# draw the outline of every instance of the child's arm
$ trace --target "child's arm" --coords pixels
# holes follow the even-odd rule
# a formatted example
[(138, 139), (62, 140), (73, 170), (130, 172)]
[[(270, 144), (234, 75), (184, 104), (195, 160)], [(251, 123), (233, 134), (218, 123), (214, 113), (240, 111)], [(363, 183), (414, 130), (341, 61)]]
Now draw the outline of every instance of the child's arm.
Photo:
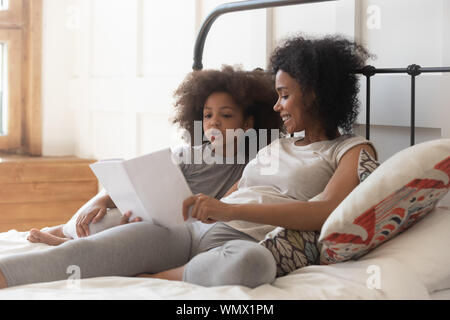
[(97, 199), (96, 202), (98, 204), (102, 204), (107, 208), (117, 208), (115, 204), (112, 200), (110, 196), (107, 194), (105, 194)]
[(89, 229), (89, 223), (96, 223), (102, 219), (107, 212), (107, 208), (116, 208), (116, 206), (109, 195), (108, 195), (104, 189), (100, 193), (95, 196), (90, 200), (77, 212), (76, 223), (76, 232), (79, 237), (84, 237), (90, 234)]

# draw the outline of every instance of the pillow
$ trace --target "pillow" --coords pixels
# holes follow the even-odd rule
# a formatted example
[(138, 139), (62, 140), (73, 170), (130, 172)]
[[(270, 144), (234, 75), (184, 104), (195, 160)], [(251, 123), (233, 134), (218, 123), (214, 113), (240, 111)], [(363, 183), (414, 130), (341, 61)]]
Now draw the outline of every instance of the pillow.
[[(267, 235), (264, 240), (259, 243), (270, 250), (275, 259), (277, 264), (277, 277), (283, 276), (297, 269), (310, 265), (319, 264), (320, 259), (320, 250), (318, 243), (320, 232), (292, 230), (278, 227)], [(358, 167), (358, 176), (361, 182), (380, 165), (369, 153), (362, 149), (359, 156)], [(309, 200), (310, 201), (316, 201), (320, 199), (320, 194)]]
[(321, 251), (320, 264), (326, 264), (340, 262), (361, 257), (381, 244), (409, 228), (427, 214), (432, 211), (438, 201), (448, 192), (450, 184), (450, 139), (439, 139), (415, 145), (399, 152), (385, 162), (362, 183), (354, 189), (332, 213), (324, 223), (319, 240), (321, 244)]
[(310, 265), (315, 265), (319, 264), (320, 252), (318, 245), (319, 232), (309, 231), (304, 231), (292, 230), (278, 227), (267, 235), (266, 238), (259, 243), (270, 250), (274, 257), (277, 265), (277, 277), (283, 276), (297, 269)]
[(426, 287), (429, 293), (440, 290), (450, 289), (450, 252), (449, 248), (450, 240), (450, 208), (442, 207), (438, 206), (423, 219), (415, 225), (407, 232), (400, 234), (394, 239), (385, 243), (375, 250), (372, 251), (359, 260), (377, 259), (382, 257), (393, 258), (404, 264), (405, 268), (415, 273), (419, 279)]

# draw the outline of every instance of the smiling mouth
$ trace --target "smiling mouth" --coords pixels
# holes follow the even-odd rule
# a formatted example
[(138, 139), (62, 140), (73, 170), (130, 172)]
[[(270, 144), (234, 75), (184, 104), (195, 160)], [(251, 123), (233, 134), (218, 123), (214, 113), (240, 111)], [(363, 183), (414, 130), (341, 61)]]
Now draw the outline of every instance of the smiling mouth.
[(284, 122), (288, 121), (291, 117), (291, 115), (283, 115), (281, 118), (283, 122)]

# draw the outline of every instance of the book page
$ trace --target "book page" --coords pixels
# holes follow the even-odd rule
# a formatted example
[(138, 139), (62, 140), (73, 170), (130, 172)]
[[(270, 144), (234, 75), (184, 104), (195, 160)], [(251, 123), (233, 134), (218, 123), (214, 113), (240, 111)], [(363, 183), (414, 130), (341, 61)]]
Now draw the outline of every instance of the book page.
[(128, 211), (133, 211), (130, 220), (138, 216), (142, 218), (143, 220), (151, 222), (151, 217), (147, 215), (146, 211), (141, 202), (131, 182), (123, 165), (123, 160), (114, 159), (112, 160), (108, 160), (100, 161), (90, 165), (91, 168), (97, 177), (100, 183), (104, 188), (122, 214)]
[(168, 148), (163, 150), (125, 161), (124, 165), (133, 186), (147, 213), (152, 219), (155, 224), (166, 226), (173, 226), (185, 223), (182, 214), (182, 204), (184, 200), (193, 195), (179, 167), (172, 158), (172, 151)]
[(162, 226), (169, 227), (185, 223), (182, 214), (182, 204), (185, 199), (193, 195), (179, 167), (173, 159), (171, 150), (168, 148), (128, 160), (106, 160), (97, 162), (91, 165), (91, 168), (119, 210), (123, 213), (130, 210), (132, 214), (130, 218), (141, 217), (144, 221), (148, 221)]

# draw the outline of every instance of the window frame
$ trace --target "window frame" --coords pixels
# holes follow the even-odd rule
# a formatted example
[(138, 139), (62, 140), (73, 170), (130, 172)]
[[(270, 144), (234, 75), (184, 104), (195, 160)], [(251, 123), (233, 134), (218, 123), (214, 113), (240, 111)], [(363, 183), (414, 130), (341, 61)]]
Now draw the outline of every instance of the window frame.
[(42, 95), (41, 91), (42, 41), (42, 14), (43, 0), (9, 0), (9, 10), (0, 11), (0, 41), (9, 42), (8, 49), (8, 93), (9, 97), (8, 114), (8, 135), (0, 137), (0, 152), (7, 152), (25, 154), (36, 156), (42, 156), (42, 118), (41, 113)]
[(23, 14), (24, 16), (23, 7), (23, 1), (25, 0), (9, 0), (9, 5), (8, 10), (0, 10), (0, 28), (7, 28), (12, 26), (10, 25), (20, 26), (23, 22)]
[(8, 126), (6, 135), (0, 136), (0, 149), (9, 149), (21, 147), (21, 129), (22, 92), (21, 88), (22, 84), (22, 59), (23, 55), (22, 48), (22, 31), (17, 29), (0, 29), (0, 42), (6, 44), (7, 68), (7, 92), (8, 98), (6, 107), (8, 108), (8, 117), (7, 122)]

